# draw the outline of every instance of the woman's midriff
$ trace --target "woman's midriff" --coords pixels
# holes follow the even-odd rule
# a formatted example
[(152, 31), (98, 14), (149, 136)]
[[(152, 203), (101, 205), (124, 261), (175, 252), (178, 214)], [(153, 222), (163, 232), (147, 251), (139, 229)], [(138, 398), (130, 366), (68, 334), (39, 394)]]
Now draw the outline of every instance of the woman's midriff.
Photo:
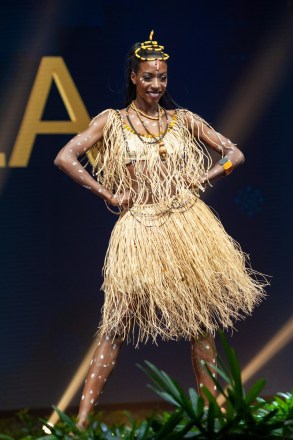
[[(127, 167), (131, 177), (132, 185), (132, 189), (136, 195), (135, 200), (140, 199), (142, 204), (153, 204), (155, 201), (152, 192), (151, 184), (152, 176), (148, 175), (147, 165), (145, 161), (140, 161), (140, 164), (144, 162), (145, 167), (141, 170), (144, 176), (143, 183), (144, 190), (140, 187), (140, 183), (135, 172), (135, 168), (133, 163), (127, 164)], [(166, 188), (166, 197), (171, 197), (176, 196), (177, 192), (176, 191), (176, 182), (168, 181), (168, 188)], [(163, 161), (161, 171), (159, 177), (163, 185), (165, 185), (164, 181), (167, 176), (167, 169), (164, 165)]]

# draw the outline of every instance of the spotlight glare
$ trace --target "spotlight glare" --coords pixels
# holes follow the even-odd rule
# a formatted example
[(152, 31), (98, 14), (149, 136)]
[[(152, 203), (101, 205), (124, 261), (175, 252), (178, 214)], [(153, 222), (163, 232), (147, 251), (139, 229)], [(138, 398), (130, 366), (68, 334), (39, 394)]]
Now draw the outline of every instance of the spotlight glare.
[[(74, 397), (81, 384), (85, 377), (88, 369), (89, 364), (91, 360), (94, 349), (95, 350), (97, 342), (95, 340), (88, 351), (85, 356), (69, 384), (56, 406), (62, 411), (65, 411), (68, 406)], [(53, 411), (48, 421), (48, 424), (55, 425), (59, 419), (59, 416), (56, 411)]]

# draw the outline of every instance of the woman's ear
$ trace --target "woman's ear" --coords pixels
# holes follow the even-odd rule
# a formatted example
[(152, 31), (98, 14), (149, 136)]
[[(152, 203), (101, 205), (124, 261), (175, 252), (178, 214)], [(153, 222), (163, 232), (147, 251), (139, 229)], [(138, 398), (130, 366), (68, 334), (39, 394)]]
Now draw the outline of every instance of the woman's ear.
[(132, 71), (131, 73), (131, 77), (130, 75), (131, 81), (134, 83), (132, 84), (136, 84), (136, 75), (134, 71)]

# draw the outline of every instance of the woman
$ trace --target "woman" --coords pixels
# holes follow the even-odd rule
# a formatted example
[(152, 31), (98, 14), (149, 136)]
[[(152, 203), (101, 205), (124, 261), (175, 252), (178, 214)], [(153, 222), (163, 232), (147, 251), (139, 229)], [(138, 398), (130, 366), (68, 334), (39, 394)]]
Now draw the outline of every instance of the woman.
[[(119, 217), (111, 236), (103, 270), (105, 299), (96, 350), (93, 356), (82, 395), (77, 426), (86, 428), (88, 414), (92, 411), (115, 364), (123, 341), (131, 336), (137, 345), (140, 341), (156, 340), (158, 336), (166, 340), (184, 338), (191, 341), (192, 361), (200, 394), (204, 397), (201, 388), (205, 385), (215, 396), (216, 390), (204, 363), (216, 363), (216, 352), (213, 335), (218, 327), (230, 328), (236, 319), (251, 311), (264, 295), (262, 283), (255, 278), (256, 272), (245, 266), (245, 256), (236, 242), (227, 234), (219, 221), (199, 197), (205, 186), (217, 178), (228, 174), (237, 166), (244, 162), (244, 155), (232, 142), (217, 132), (199, 116), (185, 109), (177, 109), (167, 92), (167, 56), (163, 46), (152, 40), (152, 32), (149, 41), (136, 44), (130, 53), (127, 98), (126, 108), (120, 111), (109, 109), (98, 115), (84, 132), (74, 137), (57, 155), (54, 163), (73, 179), (94, 194), (104, 199), (110, 210), (118, 209)], [(93, 166), (93, 178), (81, 165), (78, 158), (86, 153)], [(205, 143), (222, 157), (214, 166), (205, 148)]]

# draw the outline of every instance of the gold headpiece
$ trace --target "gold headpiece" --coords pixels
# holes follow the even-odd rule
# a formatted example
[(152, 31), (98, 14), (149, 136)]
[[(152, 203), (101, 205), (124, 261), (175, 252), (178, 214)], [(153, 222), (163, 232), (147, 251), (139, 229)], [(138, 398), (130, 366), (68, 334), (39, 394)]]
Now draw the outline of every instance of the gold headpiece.
[[(163, 52), (164, 48), (164, 46), (159, 45), (157, 41), (153, 41), (152, 38), (154, 33), (153, 29), (149, 36), (149, 40), (142, 43), (141, 43), (140, 47), (135, 50), (134, 55), (138, 58), (143, 61), (151, 61), (160, 60), (164, 61), (168, 59), (169, 55)], [(152, 52), (152, 54), (152, 56), (150, 57), (145, 57), (147, 56), (142, 57), (139, 53), (142, 49), (146, 51)], [(153, 55), (153, 51), (154, 52), (160, 52), (163, 54), (160, 56), (156, 57)]]

